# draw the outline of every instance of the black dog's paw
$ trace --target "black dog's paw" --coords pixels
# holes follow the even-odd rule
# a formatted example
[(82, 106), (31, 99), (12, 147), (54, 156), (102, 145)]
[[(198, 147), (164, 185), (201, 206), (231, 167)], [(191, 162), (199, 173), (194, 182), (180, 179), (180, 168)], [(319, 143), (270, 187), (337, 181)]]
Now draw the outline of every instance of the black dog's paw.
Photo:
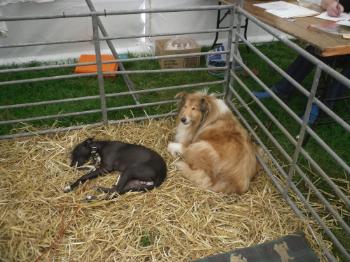
[(118, 197), (120, 195), (114, 191), (112, 193), (108, 193), (104, 198), (104, 200), (111, 200)]
[(85, 198), (86, 201), (91, 201), (97, 199), (97, 197), (93, 195), (87, 195)]
[(70, 185), (67, 186), (63, 189), (64, 193), (67, 193), (72, 191), (72, 189)]
[(110, 188), (102, 187), (98, 187), (96, 188), (97, 192), (108, 193), (110, 193), (114, 191)]

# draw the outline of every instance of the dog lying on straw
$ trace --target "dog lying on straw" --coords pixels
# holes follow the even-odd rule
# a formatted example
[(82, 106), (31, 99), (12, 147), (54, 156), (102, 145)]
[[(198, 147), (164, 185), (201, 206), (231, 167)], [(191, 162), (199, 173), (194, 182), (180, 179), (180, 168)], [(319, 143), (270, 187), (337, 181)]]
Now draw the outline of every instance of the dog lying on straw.
[(203, 188), (217, 192), (242, 194), (248, 191), (251, 179), (257, 174), (259, 167), (256, 158), (256, 147), (252, 142), (247, 132), (242, 126), (238, 120), (232, 113), (223, 100), (219, 99), (212, 95), (208, 95), (199, 92), (195, 93), (187, 93), (181, 92), (176, 95), (176, 98), (180, 98), (179, 111), (176, 130), (175, 141), (168, 144), (168, 150), (173, 156), (180, 155), (182, 160), (177, 161), (176, 165), (186, 178)]
[(65, 187), (64, 192), (70, 192), (80, 184), (97, 177), (118, 170), (121, 174), (116, 184), (109, 188), (98, 188), (98, 190), (109, 194), (115, 193), (122, 194), (131, 191), (147, 191), (159, 186), (166, 179), (167, 168), (164, 159), (157, 153), (150, 149), (140, 145), (129, 144), (117, 141), (99, 141), (89, 138), (76, 146), (72, 152), (71, 159), (71, 166), (81, 166), (87, 162), (92, 158), (97, 166), (97, 168), (82, 176), (69, 186)]

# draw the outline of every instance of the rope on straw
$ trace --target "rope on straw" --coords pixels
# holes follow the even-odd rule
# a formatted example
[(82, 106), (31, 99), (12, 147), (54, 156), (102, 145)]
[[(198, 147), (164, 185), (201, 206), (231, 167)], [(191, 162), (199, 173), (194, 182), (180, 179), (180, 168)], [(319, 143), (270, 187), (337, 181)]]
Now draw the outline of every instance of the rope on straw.
[(50, 259), (50, 251), (53, 250), (53, 252), (56, 250), (59, 243), (63, 239), (64, 233), (65, 235), (66, 230), (71, 223), (73, 219), (82, 207), (79, 205), (76, 206), (76, 209), (73, 215), (68, 221), (69, 222), (65, 223), (65, 213), (66, 205), (63, 206), (63, 208), (61, 203), (60, 207), (61, 213), (62, 213), (60, 223), (58, 232), (55, 235), (55, 236), (54, 240), (46, 250), (34, 260), (36, 262), (40, 261), (43, 257), (44, 255), (49, 254), (48, 259), (48, 261), (53, 261), (53, 259)]

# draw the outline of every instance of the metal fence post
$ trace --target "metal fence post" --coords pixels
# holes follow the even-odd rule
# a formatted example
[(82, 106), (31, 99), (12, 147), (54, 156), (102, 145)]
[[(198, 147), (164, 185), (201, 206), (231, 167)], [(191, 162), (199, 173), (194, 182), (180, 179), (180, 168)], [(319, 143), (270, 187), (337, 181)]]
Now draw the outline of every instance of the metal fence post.
[(104, 85), (104, 78), (102, 70), (102, 63), (100, 45), (97, 16), (96, 14), (92, 14), (92, 24), (94, 45), (96, 58), (96, 62), (98, 77), (98, 83), (100, 96), (102, 115), (102, 119), (104, 124), (108, 124), (107, 110), (106, 99)]
[[(230, 10), (232, 12), (231, 17), (233, 25), (229, 24), (232, 26), (229, 34), (229, 38), (231, 38), (229, 45), (230, 49), (230, 51), (228, 55), (227, 53), (229, 60), (228, 60), (230, 63), (231, 52), (232, 54), (231, 48), (233, 36), (233, 30), (235, 30), (234, 44), (234, 48), (233, 52), (234, 54), (231, 66), (229, 66), (228, 71), (229, 73), (236, 68), (236, 58), (234, 57), (238, 57), (239, 50), (238, 49), (238, 45), (239, 39), (238, 34), (240, 33), (241, 27), (242, 16), (241, 13), (237, 12), (237, 6), (243, 7), (243, 0), (240, 0), (238, 5), (236, 1), (234, 8), (233, 6)], [(229, 101), (233, 100), (232, 99), (232, 92), (230, 92), (229, 84), (231, 83), (230, 78), (227, 81), (227, 86), (224, 95), (225, 93), (225, 99)], [(237, 21), (235, 22), (234, 20), (235, 18), (235, 14), (237, 14)], [(231, 85), (234, 87), (234, 83), (235, 81), (233, 80)], [(235, 23), (235, 26), (233, 24)]]
[(322, 71), (320, 67), (318, 66), (317, 66), (313, 80), (313, 81), (308, 100), (301, 127), (297, 140), (297, 144), (295, 150), (293, 154), (292, 160), (290, 168), (288, 172), (287, 183), (284, 194), (287, 195), (290, 188), (290, 187), (297, 163), (305, 135), (306, 127), (308, 124), (309, 119), (312, 105), (317, 89)]
[(231, 73), (230, 75), (231, 67), (231, 52), (232, 52), (231, 48), (233, 35), (234, 21), (234, 9), (232, 6), (228, 11), (230, 12), (229, 27), (229, 29), (227, 39), (227, 47), (226, 62), (227, 69), (225, 73), (225, 77), (224, 82), (225, 80), (224, 88), (223, 92), (225, 96), (228, 94), (229, 90), (229, 86), (231, 78)]
[[(122, 76), (127, 86), (130, 91), (135, 91), (135, 86), (128, 74), (123, 74)], [(97, 15), (96, 17), (98, 26), (101, 32), (104, 37), (109, 37), (109, 36), (101, 20)], [(118, 54), (111, 40), (106, 40), (106, 42), (112, 53), (115, 59), (119, 59)], [(86, 0), (86, 2), (91, 12), (96, 12), (96, 10), (91, 0)], [(131, 94), (136, 104), (140, 104), (139, 99), (139, 95), (133, 93)], [(122, 71), (126, 71), (126, 70), (122, 62), (118, 62), (119, 69)]]

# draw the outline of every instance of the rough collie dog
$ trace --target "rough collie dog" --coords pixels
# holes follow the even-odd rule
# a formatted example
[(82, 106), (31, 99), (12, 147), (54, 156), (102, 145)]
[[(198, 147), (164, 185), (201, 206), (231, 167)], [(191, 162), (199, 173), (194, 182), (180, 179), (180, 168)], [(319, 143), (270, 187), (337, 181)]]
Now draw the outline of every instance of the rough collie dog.
[(202, 93), (186, 93), (182, 92), (176, 95), (176, 98), (181, 98), (176, 130), (175, 141), (169, 143), (168, 150), (173, 156), (180, 155), (182, 159), (176, 163), (177, 168), (181, 171), (186, 178), (203, 188), (216, 192), (243, 194), (248, 191), (250, 182), (257, 173), (259, 168), (256, 157), (256, 148), (246, 131), (224, 102), (224, 101), (213, 96)]

